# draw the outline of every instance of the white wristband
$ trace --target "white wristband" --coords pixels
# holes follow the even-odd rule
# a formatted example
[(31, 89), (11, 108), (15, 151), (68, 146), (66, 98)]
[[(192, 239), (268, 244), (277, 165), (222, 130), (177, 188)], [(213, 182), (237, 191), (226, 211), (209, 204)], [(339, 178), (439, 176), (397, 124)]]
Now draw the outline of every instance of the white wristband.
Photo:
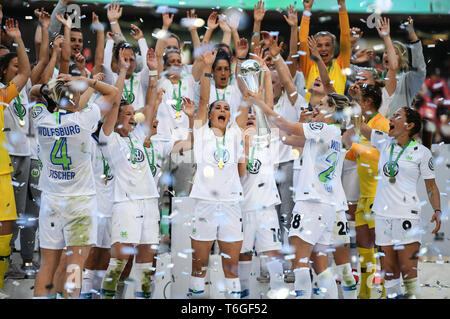
[(278, 54), (272, 58), (273, 61), (277, 61), (282, 57), (280, 56), (282, 55)]
[(149, 70), (149, 76), (158, 76), (158, 71), (156, 70)]

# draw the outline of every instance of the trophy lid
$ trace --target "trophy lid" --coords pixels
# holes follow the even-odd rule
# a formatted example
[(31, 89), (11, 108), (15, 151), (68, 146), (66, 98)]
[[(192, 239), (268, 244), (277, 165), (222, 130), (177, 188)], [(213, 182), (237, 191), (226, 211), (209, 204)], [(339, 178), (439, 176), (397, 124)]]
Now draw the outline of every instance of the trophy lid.
[(261, 71), (261, 67), (259, 63), (256, 60), (250, 59), (247, 60), (241, 63), (240, 68), (240, 73), (242, 76), (253, 75), (258, 73)]

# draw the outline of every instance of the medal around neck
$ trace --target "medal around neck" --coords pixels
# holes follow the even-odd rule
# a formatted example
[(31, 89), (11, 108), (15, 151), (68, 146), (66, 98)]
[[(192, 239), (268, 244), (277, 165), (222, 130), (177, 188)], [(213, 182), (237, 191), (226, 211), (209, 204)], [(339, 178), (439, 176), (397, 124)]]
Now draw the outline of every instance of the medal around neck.
[(395, 177), (391, 177), (390, 176), (389, 181), (391, 184), (395, 184), (396, 182), (396, 178)]
[[(264, 73), (262, 72), (260, 64), (254, 60), (250, 59), (245, 61), (241, 64), (239, 76), (245, 84), (248, 90), (254, 93), (258, 93), (261, 83), (263, 82), (262, 79)], [(270, 129), (265, 115), (262, 110), (258, 107), (254, 107), (256, 119), (258, 130), (258, 135), (265, 135), (270, 133)]]
[(21, 119), (22, 120), (19, 120), (20, 127), (21, 125), (23, 127), (25, 125), (25, 121)]

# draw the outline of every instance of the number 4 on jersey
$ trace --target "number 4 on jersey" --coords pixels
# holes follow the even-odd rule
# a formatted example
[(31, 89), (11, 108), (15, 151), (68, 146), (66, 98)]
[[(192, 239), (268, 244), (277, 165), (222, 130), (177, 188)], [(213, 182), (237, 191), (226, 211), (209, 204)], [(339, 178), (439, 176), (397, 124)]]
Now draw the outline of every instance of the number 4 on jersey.
[(67, 154), (67, 139), (64, 137), (55, 141), (50, 157), (51, 163), (55, 165), (61, 165), (64, 171), (65, 170), (69, 170), (70, 168), (70, 164), (72, 164), (71, 158)]

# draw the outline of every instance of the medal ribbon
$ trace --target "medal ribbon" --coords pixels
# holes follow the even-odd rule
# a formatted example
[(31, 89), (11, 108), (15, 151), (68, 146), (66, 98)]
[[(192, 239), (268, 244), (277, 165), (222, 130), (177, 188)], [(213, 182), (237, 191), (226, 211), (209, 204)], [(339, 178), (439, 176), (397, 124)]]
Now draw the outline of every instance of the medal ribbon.
[(251, 157), (248, 162), (247, 165), (247, 169), (250, 170), (253, 163), (255, 150), (255, 146), (253, 146), (252, 149)]
[(219, 94), (217, 88), (218, 87), (215, 87), (216, 95), (216, 99), (219, 100), (225, 101), (226, 89), (227, 91), (228, 86), (227, 84), (227, 86), (224, 90), (224, 92), (222, 96), (222, 99), (219, 98)]
[(125, 83), (124, 82), (124, 87), (126, 98), (128, 102), (128, 103), (132, 103), (131, 99), (133, 95), (133, 85), (135, 73), (133, 73), (130, 79), (130, 91), (128, 91), (128, 90)]
[(145, 146), (144, 145), (144, 149), (147, 159), (149, 165), (152, 173), (153, 175), (153, 170), (155, 169), (154, 160), (155, 156), (154, 155), (154, 150), (151, 140), (150, 143), (150, 147), (152, 150), (152, 160), (150, 164), (150, 161), (149, 156)]
[(392, 162), (393, 151), (394, 147), (394, 143), (391, 144), (390, 154), (388, 168), (389, 166), (389, 173), (391, 178), (395, 177), (394, 176), (394, 168), (398, 161), (401, 156), (406, 148), (408, 147), (412, 140), (410, 138), (407, 143), (404, 145), (402, 149), (397, 156), (394, 162)]
[(17, 95), (16, 99), (15, 97), (15, 107), (19, 117), (21, 121), (23, 121), (22, 106), (21, 100), (20, 99), (20, 95)]
[(216, 147), (220, 155), (219, 158), (219, 164), (220, 162), (224, 163), (224, 157), (225, 141), (225, 135), (224, 133), (223, 140), (223, 147), (221, 148), (219, 148), (219, 144), (216, 137)]
[(181, 78), (178, 83), (179, 87), (178, 88), (178, 96), (176, 95), (175, 88), (173, 88), (173, 99), (175, 99), (177, 100), (176, 105), (176, 110), (178, 119), (179, 118), (181, 106), (181, 91), (182, 83)]
[(130, 139), (130, 143), (131, 145), (130, 150), (132, 157), (131, 161), (132, 161), (133, 164), (137, 164), (136, 163), (135, 157), (136, 151), (134, 147), (134, 145), (130, 137), (130, 135), (128, 135), (129, 141)]

